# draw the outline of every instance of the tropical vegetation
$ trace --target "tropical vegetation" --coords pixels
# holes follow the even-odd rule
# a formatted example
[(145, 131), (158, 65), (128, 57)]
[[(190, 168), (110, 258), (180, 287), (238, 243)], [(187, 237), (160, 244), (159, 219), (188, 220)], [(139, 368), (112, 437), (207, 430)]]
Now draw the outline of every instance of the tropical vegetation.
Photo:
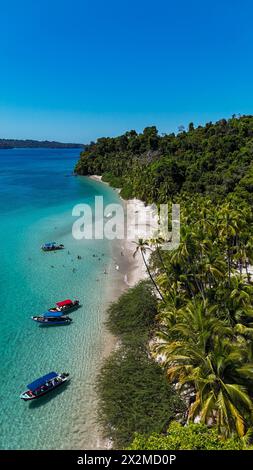
[(112, 333), (117, 335), (120, 341), (116, 350), (105, 362), (98, 379), (99, 410), (98, 417), (103, 426), (105, 434), (113, 440), (114, 447), (121, 448), (129, 445), (135, 432), (143, 433), (148, 432), (163, 432), (168, 426), (170, 420), (178, 414), (185, 411), (184, 403), (178, 394), (168, 383), (164, 372), (155, 361), (151, 358), (147, 348), (147, 344), (157, 311), (156, 300), (149, 283), (143, 282), (127, 292), (109, 308), (108, 326)]
[(178, 134), (171, 133), (160, 136), (155, 126), (148, 127), (140, 134), (133, 130), (114, 138), (104, 137), (86, 146), (76, 166), (76, 173), (83, 175), (99, 174), (103, 176), (103, 180), (109, 182), (113, 186), (121, 188), (121, 195), (126, 198), (136, 197), (148, 202), (156, 202), (163, 203), (185, 193), (190, 194), (205, 194), (216, 200), (234, 192), (240, 196), (253, 201), (253, 168), (252, 164), (253, 144), (253, 116), (233, 116), (230, 120), (222, 119), (214, 124), (210, 122), (203, 126), (194, 127), (193, 123), (189, 124), (188, 130), (180, 127)]
[(174, 421), (170, 425), (166, 434), (162, 435), (153, 433), (149, 436), (136, 433), (133, 441), (128, 448), (130, 450), (147, 450), (145, 449), (154, 450), (232, 450), (242, 450), (246, 447), (243, 441), (235, 437), (226, 439), (222, 439), (219, 435), (217, 428), (213, 427), (211, 428), (203, 424), (190, 424), (187, 426), (183, 426), (179, 423)]
[[(131, 425), (122, 439), (116, 440), (121, 427), (112, 408), (110, 414), (104, 406), (104, 421), (110, 428), (117, 445), (129, 446), (130, 438), (134, 439), (129, 448), (220, 448), (244, 448), (252, 443), (253, 422), (253, 287), (251, 276), (253, 261), (252, 223), (253, 181), (252, 155), (253, 147), (253, 116), (234, 117), (196, 128), (190, 123), (188, 131), (180, 129), (180, 133), (160, 136), (155, 127), (146, 128), (141, 135), (133, 131), (114, 139), (101, 139), (87, 147), (75, 169), (80, 174), (99, 173), (112, 184), (122, 188), (121, 193), (124, 197), (138, 197), (147, 202), (176, 202), (180, 204), (180, 243), (177, 249), (170, 251), (162, 250), (162, 240), (139, 240), (132, 252), (140, 251), (150, 279), (149, 290), (152, 300), (147, 295), (139, 296), (137, 314), (133, 303), (123, 296), (117, 306), (112, 306), (109, 315), (110, 328), (121, 340), (124, 348), (130, 347), (133, 336), (135, 346), (131, 366), (146, 369), (145, 361), (159, 368), (163, 381), (165, 376), (169, 394), (178, 404), (170, 412), (163, 408), (166, 398), (161, 401), (162, 415), (155, 415), (149, 399), (144, 411), (147, 416), (149, 409), (157, 423), (147, 423), (140, 429), (133, 418), (139, 406), (129, 408)], [(130, 372), (120, 376), (120, 370), (127, 372), (127, 367), (117, 370), (122, 383), (117, 386), (127, 389), (134, 396), (133, 389), (128, 389), (129, 383), (134, 387), (140, 384), (136, 377), (132, 383)], [(111, 358), (111, 370), (127, 358), (129, 353), (127, 349), (122, 354), (118, 353)], [(152, 394), (151, 382), (143, 380), (144, 387)], [(128, 320), (138, 322), (134, 330), (128, 329)], [(153, 252), (148, 263), (146, 251)], [(183, 401), (185, 407), (180, 407), (179, 400)], [(109, 380), (103, 388), (110, 387)], [(145, 360), (140, 359), (140, 350)], [(151, 317), (149, 307), (153, 309)], [(104, 396), (104, 405), (108, 398)]]

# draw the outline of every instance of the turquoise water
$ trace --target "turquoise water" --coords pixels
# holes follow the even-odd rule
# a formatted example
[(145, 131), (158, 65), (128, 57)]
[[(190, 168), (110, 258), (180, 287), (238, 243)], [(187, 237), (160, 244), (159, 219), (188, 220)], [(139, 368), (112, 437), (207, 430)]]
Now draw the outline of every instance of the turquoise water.
[[(95, 421), (95, 404), (94, 381), (101, 359), (106, 340), (103, 334), (104, 311), (107, 300), (105, 295), (110, 277), (103, 274), (105, 267), (110, 273), (111, 265), (111, 243), (105, 240), (76, 241), (72, 238), (71, 231), (73, 221), (72, 208), (76, 203), (87, 202), (94, 206), (94, 195), (103, 195), (106, 203), (119, 202), (116, 192), (106, 186), (88, 179), (70, 176), (80, 150), (23, 149), (0, 150), (0, 213), (1, 219), (0, 242), (0, 289), (1, 301), (0, 324), (0, 358), (1, 370), (0, 393), (0, 448), (5, 449), (58, 449), (93, 448), (99, 445)], [(72, 379), (68, 386), (35, 402), (27, 403), (19, 400), (19, 394), (26, 388), (26, 384), (51, 370), (70, 372)], [(30, 319), (31, 315), (41, 313), (58, 300), (77, 297), (83, 306), (71, 315), (74, 322), (68, 326), (42, 328)], [(58, 241), (66, 245), (66, 250), (54, 253), (43, 253), (40, 249), (41, 244), (47, 241)], [(78, 255), (82, 256), (81, 260), (76, 259)]]

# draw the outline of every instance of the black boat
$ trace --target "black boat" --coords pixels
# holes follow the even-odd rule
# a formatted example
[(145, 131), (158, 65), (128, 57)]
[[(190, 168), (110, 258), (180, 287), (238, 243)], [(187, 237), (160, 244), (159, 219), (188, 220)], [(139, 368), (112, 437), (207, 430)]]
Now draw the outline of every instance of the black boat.
[(63, 315), (68, 313), (69, 312), (76, 310), (80, 307), (80, 303), (79, 300), (75, 300), (73, 301), (69, 299), (65, 299), (67, 300), (57, 302), (56, 305), (56, 307), (53, 307), (49, 309), (49, 312), (61, 312), (62, 314)]
[(27, 390), (20, 395), (20, 398), (26, 401), (35, 399), (40, 397), (52, 391), (65, 383), (69, 380), (69, 374), (65, 373), (59, 374), (55, 372), (51, 372), (27, 385)]
[(50, 326), (68, 324), (73, 320), (71, 318), (67, 316), (63, 316), (61, 312), (55, 312), (57, 313), (50, 312), (46, 312), (41, 316), (35, 316), (31, 317), (32, 319), (40, 324), (40, 326)]

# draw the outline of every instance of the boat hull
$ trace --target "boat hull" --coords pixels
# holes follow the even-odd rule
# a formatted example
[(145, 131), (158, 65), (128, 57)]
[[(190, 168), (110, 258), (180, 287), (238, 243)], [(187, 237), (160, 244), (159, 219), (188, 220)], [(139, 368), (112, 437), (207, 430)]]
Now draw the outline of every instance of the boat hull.
[(51, 312), (59, 312), (59, 311), (63, 314), (61, 315), (66, 315), (70, 312), (72, 312), (80, 308), (80, 304), (76, 304), (78, 305), (74, 305), (70, 307), (64, 309), (60, 309), (60, 310), (54, 307), (49, 309), (48, 311)]
[(37, 395), (33, 394), (30, 396), (25, 395), (30, 391), (28, 391), (24, 392), (20, 397), (23, 401), (29, 401), (37, 399), (48, 394), (63, 385), (70, 380), (68, 376), (66, 374), (66, 377), (60, 382), (56, 384), (51, 388), (49, 388), (46, 390)]
[(41, 249), (43, 250), (41, 251), (48, 252), (63, 250), (64, 248), (64, 246), (60, 247), (48, 248), (50, 249), (42, 247)]
[(32, 317), (32, 320), (38, 323), (40, 324), (38, 325), (45, 327), (49, 326), (53, 326), (69, 324), (73, 321), (71, 320), (73, 319), (66, 317), (62, 319), (59, 319), (52, 321), (49, 319), (41, 319), (38, 317)]
[(62, 321), (62, 322), (42, 323), (44, 322), (39, 323), (38, 321), (40, 327), (48, 327), (57, 326), (64, 325), (68, 325), (72, 322), (70, 321)]

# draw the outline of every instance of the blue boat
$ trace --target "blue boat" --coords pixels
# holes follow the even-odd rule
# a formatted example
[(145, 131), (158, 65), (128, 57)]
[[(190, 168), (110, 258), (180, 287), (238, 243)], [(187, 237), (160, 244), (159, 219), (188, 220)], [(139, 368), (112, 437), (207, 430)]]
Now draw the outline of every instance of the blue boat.
[(48, 311), (43, 314), (39, 316), (31, 316), (32, 320), (37, 322), (42, 326), (50, 326), (68, 324), (73, 320), (71, 318), (67, 316), (62, 316), (64, 315), (60, 312), (52, 312)]
[(65, 373), (59, 374), (55, 372), (51, 372), (27, 385), (27, 390), (20, 395), (20, 398), (26, 401), (38, 398), (48, 393), (58, 387), (64, 384), (69, 378), (69, 374)]
[(42, 250), (45, 251), (53, 251), (60, 250), (64, 249), (64, 245), (62, 244), (58, 244), (55, 242), (50, 242), (43, 244), (41, 247)]
[(61, 313), (63, 312), (57, 311), (53, 312), (51, 311), (47, 311), (42, 314), (42, 316), (45, 318), (58, 318), (63, 317), (65, 316)]

